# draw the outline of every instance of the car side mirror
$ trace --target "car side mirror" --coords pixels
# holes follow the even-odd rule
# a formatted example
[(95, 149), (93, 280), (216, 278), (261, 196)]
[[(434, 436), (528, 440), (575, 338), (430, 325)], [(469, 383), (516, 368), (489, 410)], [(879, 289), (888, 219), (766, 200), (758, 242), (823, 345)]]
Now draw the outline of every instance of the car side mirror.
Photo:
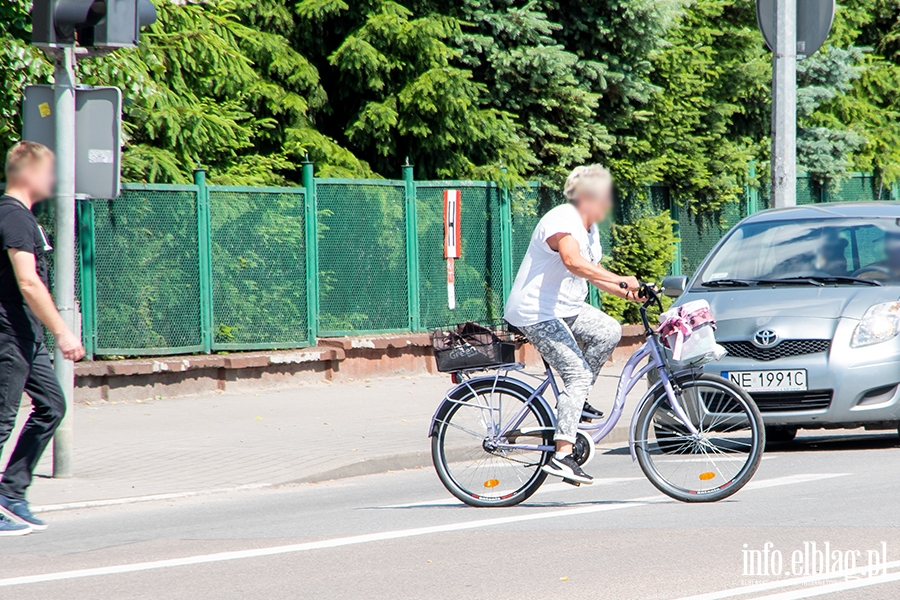
[(687, 286), (688, 278), (682, 275), (675, 276), (669, 276), (663, 279), (662, 285), (664, 289), (664, 295), (669, 297), (676, 298), (683, 294)]

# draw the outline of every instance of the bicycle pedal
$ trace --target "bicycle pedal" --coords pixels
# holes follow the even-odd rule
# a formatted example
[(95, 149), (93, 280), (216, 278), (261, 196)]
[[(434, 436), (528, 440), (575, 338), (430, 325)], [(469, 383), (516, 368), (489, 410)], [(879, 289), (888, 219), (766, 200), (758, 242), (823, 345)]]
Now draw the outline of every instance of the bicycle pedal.
[(580, 487), (582, 483), (569, 479), (563, 478), (562, 480), (563, 482), (571, 485), (576, 487)]

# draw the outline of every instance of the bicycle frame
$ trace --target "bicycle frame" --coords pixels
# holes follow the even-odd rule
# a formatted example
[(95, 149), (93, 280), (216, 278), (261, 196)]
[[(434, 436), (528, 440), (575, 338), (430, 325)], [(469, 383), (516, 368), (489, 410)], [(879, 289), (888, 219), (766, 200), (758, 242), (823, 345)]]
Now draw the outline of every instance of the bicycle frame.
[[(519, 428), (527, 416), (530, 405), (534, 402), (542, 403), (552, 420), (552, 429), (556, 430), (556, 415), (542, 394), (549, 388), (558, 399), (559, 391), (554, 375), (548, 365), (544, 378), (523, 372), (524, 364), (518, 363), (498, 366), (495, 375), (465, 380), (449, 392), (434, 414), (431, 425), (430, 436), (434, 432), (446, 403), (457, 403), (481, 410), (487, 431), (494, 432), (490, 440), (492, 446), (498, 449), (516, 449), (549, 452), (555, 450), (555, 446), (530, 444), (508, 443), (503, 441), (508, 433)], [(626, 362), (619, 380), (613, 409), (608, 417), (595, 423), (581, 423), (578, 428), (591, 436), (594, 442), (598, 442), (609, 434), (621, 419), (627, 397), (639, 380), (656, 368), (659, 374), (660, 380), (644, 394), (634, 412), (630, 423), (629, 444), (632, 458), (636, 460), (635, 431), (638, 417), (643, 407), (652, 397), (655, 390), (662, 386), (675, 413), (690, 434), (699, 435), (698, 430), (686, 413), (672, 383), (675, 373), (670, 373), (661, 344), (650, 326), (646, 316), (646, 308), (656, 295), (647, 300), (641, 311), (647, 340)], [(464, 386), (474, 393), (471, 385), (473, 381), (494, 380), (494, 390), (501, 378), (511, 379), (531, 392), (530, 396), (506, 423), (496, 423), (495, 414), (500, 412), (497, 407), (458, 401), (450, 397)], [(517, 371), (541, 381), (534, 389), (521, 379), (500, 374)], [(521, 434), (551, 429), (551, 427), (524, 429)], [(641, 368), (640, 363), (649, 357), (648, 363)]]

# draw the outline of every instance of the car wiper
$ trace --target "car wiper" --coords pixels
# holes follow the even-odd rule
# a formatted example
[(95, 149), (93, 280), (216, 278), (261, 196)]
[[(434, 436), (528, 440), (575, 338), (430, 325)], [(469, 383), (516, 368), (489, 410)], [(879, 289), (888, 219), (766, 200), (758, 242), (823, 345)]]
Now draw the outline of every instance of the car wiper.
[(856, 277), (848, 276), (815, 276), (810, 278), (826, 283), (859, 283), (872, 286), (882, 286), (882, 283), (876, 280)]
[(750, 280), (727, 278), (720, 279), (716, 279), (701, 283), (700, 285), (704, 287), (748, 287), (755, 284), (755, 281)]
[(820, 286), (831, 283), (838, 284), (845, 283), (850, 284), (859, 283), (872, 286), (881, 286), (882, 284), (875, 280), (849, 276), (824, 276), (815, 275), (811, 276), (800, 276), (776, 279), (768, 279), (760, 280), (759, 283), (769, 285), (773, 285), (784, 284), (788, 285), (793, 284), (802, 284)]
[(757, 280), (760, 285), (811, 285), (821, 287), (825, 285), (815, 277), (803, 277), (790, 277), (786, 278), (764, 279)]

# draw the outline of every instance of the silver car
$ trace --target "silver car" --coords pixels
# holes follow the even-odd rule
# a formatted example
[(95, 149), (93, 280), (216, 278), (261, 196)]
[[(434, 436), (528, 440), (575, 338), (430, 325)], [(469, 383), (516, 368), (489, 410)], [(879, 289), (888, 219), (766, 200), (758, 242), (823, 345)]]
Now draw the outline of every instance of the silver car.
[(718, 323), (716, 338), (729, 352), (721, 361), (705, 365), (704, 370), (724, 376), (747, 390), (760, 406), (771, 441), (790, 441), (799, 428), (897, 428), (900, 423), (900, 218), (900, 203), (852, 203), (819, 205), (763, 211), (744, 219), (717, 244), (691, 279), (670, 276), (664, 284), (670, 295), (679, 296), (678, 304), (697, 299), (707, 300)]

